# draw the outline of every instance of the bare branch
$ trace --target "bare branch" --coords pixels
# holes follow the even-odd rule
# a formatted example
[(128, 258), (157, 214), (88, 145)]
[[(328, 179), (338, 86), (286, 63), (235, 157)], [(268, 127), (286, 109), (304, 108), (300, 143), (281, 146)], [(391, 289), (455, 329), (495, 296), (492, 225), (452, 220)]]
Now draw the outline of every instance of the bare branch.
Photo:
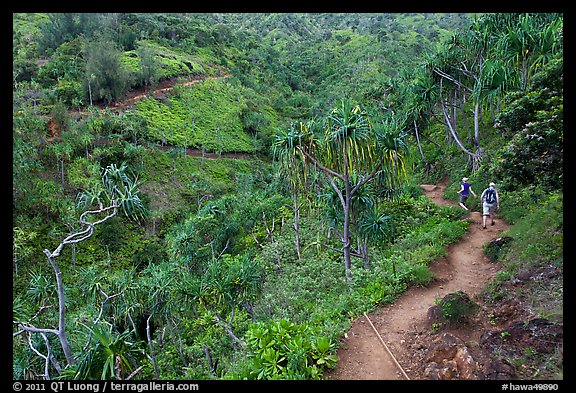
[(334, 232), (338, 235), (341, 241), (344, 242), (344, 238), (340, 231), (334, 227), (330, 227), (328, 230), (328, 239), (332, 238), (331, 237), (331, 233)]
[(351, 190), (350, 195), (354, 195), (357, 190), (373, 178), (380, 169), (382, 166), (384, 161), (384, 157), (382, 157), (382, 158), (378, 164), (370, 174), (361, 181)]
[(151, 353), (151, 360), (153, 364), (155, 372), (156, 378), (156, 379), (160, 379), (160, 374), (158, 366), (156, 362), (155, 352), (154, 350), (152, 341), (151, 337), (150, 320), (154, 314), (152, 311), (146, 321), (146, 332), (149, 345)]
[(228, 334), (233, 341), (233, 346), (236, 347), (236, 343), (238, 343), (241, 347), (245, 347), (246, 344), (237, 337), (232, 330), (231, 325), (223, 321), (222, 320), (217, 313), (213, 313), (217, 323), (224, 328), (224, 329)]
[(36, 333), (48, 333), (58, 335), (59, 331), (55, 329), (37, 328), (31, 325), (28, 326), (21, 322), (18, 326), (22, 328), (24, 331)]
[(442, 77), (451, 81), (456, 85), (469, 91), (472, 92), (472, 89), (465, 85), (460, 82), (450, 75), (442, 71), (435, 67), (434, 67), (433, 71)]
[[(95, 226), (99, 224), (104, 222), (117, 214), (117, 206), (114, 202), (112, 205), (105, 208), (97, 209), (99, 210), (86, 211), (82, 213), (79, 219), (82, 224), (87, 225), (87, 228), (79, 232), (72, 234), (65, 238), (57, 248), (50, 254), (53, 258), (59, 256), (63, 248), (66, 244), (78, 243), (92, 236)], [(109, 210), (114, 209), (112, 213), (101, 219), (97, 221), (93, 222), (89, 222), (84, 219), (87, 214), (96, 214), (104, 212)], [(46, 250), (43, 251), (47, 256)]]
[(263, 247), (263, 245), (259, 242), (254, 234), (253, 229), (251, 233), (251, 234), (255, 242), (258, 246)]
[[(44, 359), (45, 359), (45, 373), (44, 375), (45, 379), (50, 380), (48, 367), (49, 363), (49, 357), (46, 355), (44, 355), (37, 350), (32, 343), (31, 338), (31, 334), (28, 335), (28, 340), (29, 346), (32, 350), (34, 352), (40, 357)], [(47, 337), (43, 334), (41, 335), (45, 338)]]
[(43, 311), (48, 308), (51, 308), (52, 306), (53, 305), (49, 305), (47, 306), (42, 306), (34, 316), (32, 316), (31, 320), (37, 319), (35, 318)]
[(228, 248), (229, 247), (230, 239), (231, 238), (228, 238), (224, 247), (216, 259), (220, 259), (220, 258)]
[[(98, 316), (94, 321), (92, 325), (93, 326), (95, 326), (99, 321), (103, 313), (105, 303), (109, 300), (122, 294), (125, 290), (125, 289), (116, 294), (109, 296), (100, 288), (100, 292), (105, 296), (105, 298), (101, 303), (100, 311)], [(90, 333), (85, 346), (84, 345), (83, 351), (87, 350), (91, 340), (93, 334), (93, 330), (94, 329), (90, 328)]]
[(320, 163), (311, 155), (306, 151), (299, 147), (299, 148), (303, 153), (307, 157), (314, 163), (314, 165), (321, 169), (324, 173), (329, 174), (342, 180), (342, 181), (346, 181), (345, 180), (344, 176), (324, 166)]
[(140, 366), (130, 374), (125, 380), (130, 380), (135, 376), (142, 370), (143, 366)]
[[(331, 250), (344, 254), (344, 250), (342, 249), (338, 249), (327, 244), (322, 244), (322, 246)], [(359, 258), (364, 258), (364, 256), (363, 255), (353, 251), (350, 251), (350, 255)]]

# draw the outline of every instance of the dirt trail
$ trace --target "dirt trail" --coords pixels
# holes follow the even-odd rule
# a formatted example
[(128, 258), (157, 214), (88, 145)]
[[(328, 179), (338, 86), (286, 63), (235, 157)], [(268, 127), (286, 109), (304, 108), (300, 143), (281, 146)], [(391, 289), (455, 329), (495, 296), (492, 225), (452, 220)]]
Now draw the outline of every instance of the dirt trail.
[[(408, 290), (395, 302), (367, 315), (368, 321), (364, 316), (355, 320), (343, 340), (345, 341), (338, 352), (339, 360), (338, 367), (326, 375), (331, 380), (405, 380), (404, 372), (410, 379), (420, 379), (424, 366), (415, 354), (414, 336), (421, 335), (425, 329), (428, 309), (436, 304), (436, 300), (454, 291), (463, 291), (470, 296), (480, 293), (485, 284), (497, 273), (499, 266), (488, 259), (481, 248), (484, 244), (499, 237), (500, 233), (508, 228), (507, 224), (497, 217), (495, 226), (488, 225), (486, 230), (482, 229), (482, 217), (480, 212), (471, 212), (467, 218), (471, 223), (467, 234), (457, 243), (450, 246), (446, 257), (433, 262), (430, 266), (436, 277), (426, 288), (415, 287)], [(426, 195), (438, 205), (452, 205), (442, 197), (446, 184), (420, 186)], [(480, 332), (466, 332), (467, 338), (473, 343), (478, 341)], [(393, 355), (400, 367), (394, 361), (387, 351), (386, 346)], [(386, 347), (380, 342), (379, 334)]]

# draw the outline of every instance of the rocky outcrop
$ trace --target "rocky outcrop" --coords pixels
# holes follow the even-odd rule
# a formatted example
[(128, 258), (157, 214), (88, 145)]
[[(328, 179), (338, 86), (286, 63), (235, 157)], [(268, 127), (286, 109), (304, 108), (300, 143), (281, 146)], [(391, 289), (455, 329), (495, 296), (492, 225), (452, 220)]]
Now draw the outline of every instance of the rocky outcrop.
[(464, 379), (464, 380), (477, 379), (478, 369), (478, 364), (473, 358), (464, 342), (459, 338), (449, 333), (442, 333), (438, 338), (436, 343), (430, 347), (427, 357), (428, 364), (424, 372), (426, 378), (430, 380), (441, 380)]

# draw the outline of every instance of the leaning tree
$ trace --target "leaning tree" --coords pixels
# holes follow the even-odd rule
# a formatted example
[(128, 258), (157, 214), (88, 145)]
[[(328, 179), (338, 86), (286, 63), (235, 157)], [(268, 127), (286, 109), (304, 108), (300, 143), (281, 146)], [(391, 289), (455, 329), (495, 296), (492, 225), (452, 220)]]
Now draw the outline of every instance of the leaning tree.
[[(61, 271), (56, 259), (60, 256), (65, 245), (73, 245), (87, 239), (93, 235), (96, 226), (105, 222), (122, 211), (130, 218), (139, 219), (144, 217), (145, 209), (139, 194), (139, 187), (141, 183), (137, 178), (133, 179), (128, 175), (126, 164), (119, 166), (112, 164), (102, 170), (101, 182), (95, 184), (90, 190), (79, 193), (77, 199), (77, 205), (82, 209), (87, 209), (78, 217), (83, 229), (69, 234), (52, 252), (47, 249), (43, 250), (54, 272), (57, 286), (58, 304), (58, 328), (43, 328), (35, 326), (29, 321), (15, 321), (19, 330), (13, 333), (14, 337), (26, 333), (29, 337), (33, 334), (40, 334), (44, 340), (47, 353), (43, 354), (34, 346), (32, 340), (28, 340), (32, 351), (45, 360), (45, 370), (44, 377), (49, 380), (49, 367), (50, 363), (59, 374), (63, 370), (51, 349), (47, 335), (56, 335), (59, 341), (67, 363), (71, 365), (75, 364), (76, 358), (69, 343), (66, 328), (66, 307), (65, 290)], [(92, 221), (89, 217), (93, 217)]]

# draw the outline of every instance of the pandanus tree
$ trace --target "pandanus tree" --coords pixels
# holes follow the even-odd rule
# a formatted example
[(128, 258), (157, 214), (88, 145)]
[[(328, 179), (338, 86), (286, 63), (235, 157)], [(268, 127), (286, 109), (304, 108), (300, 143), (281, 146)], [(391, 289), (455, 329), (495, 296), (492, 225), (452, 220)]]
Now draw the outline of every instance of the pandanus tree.
[[(141, 183), (137, 178), (133, 180), (127, 173), (127, 168), (124, 163), (119, 167), (114, 164), (111, 164), (102, 171), (101, 182), (93, 185), (92, 189), (80, 193), (77, 198), (77, 205), (83, 209), (93, 208), (90, 210), (86, 210), (80, 215), (79, 220), (82, 225), (83, 229), (69, 234), (51, 253), (47, 248), (43, 251), (54, 270), (57, 287), (58, 303), (58, 328), (40, 328), (33, 325), (28, 321), (20, 321), (16, 323), (20, 330), (14, 333), (14, 337), (23, 333), (33, 334), (37, 333), (43, 337), (47, 348), (47, 355), (43, 355), (31, 344), (31, 349), (46, 361), (46, 367), (45, 378), (49, 379), (48, 366), (50, 362), (58, 372), (62, 370), (52, 352), (46, 334), (52, 334), (57, 336), (68, 364), (75, 364), (76, 359), (69, 343), (66, 328), (66, 309), (65, 290), (61, 271), (56, 260), (61, 254), (65, 245), (73, 245), (87, 239), (93, 235), (96, 226), (117, 215), (118, 211), (123, 211), (130, 218), (139, 219), (144, 217), (145, 208), (139, 195), (139, 187)], [(91, 221), (89, 217), (95, 217)]]
[(363, 186), (379, 175), (387, 177), (397, 177), (401, 175), (403, 166), (403, 157), (398, 150), (382, 150), (387, 135), (399, 131), (395, 129), (375, 128), (372, 124), (367, 113), (360, 105), (354, 104), (349, 100), (342, 100), (339, 106), (332, 110), (322, 127), (318, 127), (319, 123), (307, 124), (301, 124), (301, 134), (297, 148), (305, 159), (305, 165), (311, 165), (317, 168), (324, 176), (329, 185), (337, 195), (342, 208), (343, 220), (341, 235), (342, 249), (345, 265), (345, 272), (347, 283), (351, 283), (352, 278), (351, 271), (351, 227), (353, 203), (354, 197)]
[[(444, 46), (439, 48), (438, 52), (431, 58), (427, 59), (427, 66), (435, 78), (438, 86), (441, 115), (450, 133), (451, 138), (463, 152), (467, 154), (472, 164), (473, 170), (478, 169), (482, 156), (482, 151), (479, 141), (479, 128), (480, 102), (478, 93), (482, 90), (479, 85), (480, 77), (481, 62), (482, 53), (477, 53), (473, 56), (468, 56), (461, 36), (454, 35), (451, 41)], [(474, 148), (466, 147), (466, 141), (463, 142), (458, 134), (455, 109), (458, 95), (463, 96), (472, 96), (472, 100), (475, 129)]]
[(291, 124), (290, 129), (287, 133), (275, 136), (273, 144), (274, 148), (274, 158), (280, 167), (280, 172), (288, 182), (292, 192), (294, 219), (295, 243), (298, 259), (302, 258), (299, 223), (302, 204), (301, 199), (306, 197), (306, 191), (308, 180), (308, 169), (306, 163), (306, 157), (299, 148), (310, 136), (310, 130), (315, 128), (316, 120), (311, 120), (308, 124), (300, 123), (297, 125)]
[(256, 298), (261, 288), (262, 274), (257, 260), (251, 258), (246, 254), (234, 256), (227, 254), (221, 259), (209, 262), (201, 278), (200, 295), (198, 299), (202, 306), (211, 313), (216, 323), (224, 329), (231, 339), (231, 344), (236, 350), (246, 344), (237, 337), (233, 330), (233, 321), (236, 313), (243, 305), (247, 311), (251, 309), (251, 304)]
[(100, 311), (94, 320), (83, 317), (77, 319), (75, 323), (86, 327), (89, 331), (80, 355), (78, 356), (74, 365), (66, 368), (59, 377), (63, 379), (90, 380), (97, 379), (114, 379), (128, 380), (133, 378), (142, 371), (143, 366), (136, 367), (139, 361), (145, 357), (144, 351), (135, 339), (137, 330), (136, 322), (140, 316), (138, 310), (149, 296), (150, 292), (140, 284), (135, 268), (111, 272), (96, 265), (90, 265), (80, 270), (78, 277), (78, 288), (88, 306), (100, 303)]
[[(494, 23), (486, 23), (477, 18), (473, 20), (469, 30), (457, 33), (443, 46), (439, 47), (437, 52), (432, 58), (427, 60), (427, 66), (436, 79), (439, 87), (440, 105), (443, 117), (453, 139), (461, 150), (468, 155), (472, 165), (472, 172), (479, 169), (483, 154), (480, 138), (480, 122), (482, 107), (493, 95), (487, 94), (493, 83), (497, 83), (496, 89), (501, 86), (502, 68), (498, 67), (498, 63), (492, 61), (493, 49), (493, 25), (499, 18), (489, 20)], [(470, 97), (474, 124), (474, 137), (470, 139), (473, 146), (467, 146), (466, 141), (462, 141), (458, 133), (456, 122), (456, 112), (457, 102), (465, 97)]]
[(431, 169), (422, 148), (421, 137), (422, 135), (420, 130), (424, 130), (427, 126), (432, 113), (432, 109), (437, 99), (437, 86), (430, 74), (426, 73), (424, 67), (413, 70), (404, 69), (400, 75), (400, 83), (398, 83), (398, 90), (396, 93), (396, 99), (401, 112), (405, 116), (406, 126), (408, 128), (413, 127), (414, 134), (423, 163), (427, 170)]
[[(356, 246), (351, 248), (351, 256), (357, 257), (363, 259), (365, 268), (369, 269), (368, 241), (373, 239), (376, 240), (381, 236), (378, 232), (372, 230), (371, 226), (375, 224), (379, 219), (377, 211), (377, 201), (376, 192), (369, 182), (368, 184), (358, 190), (352, 197), (351, 206), (350, 231), (351, 237), (356, 237)], [(329, 227), (329, 233), (328, 238), (331, 239), (333, 233), (342, 238), (342, 232), (338, 228), (342, 225), (343, 221), (342, 207), (337, 194), (329, 185), (325, 194), (320, 195), (324, 201), (323, 208), (324, 215)], [(323, 244), (324, 247), (339, 251), (328, 244)], [(342, 188), (341, 181), (337, 180), (337, 184)]]
[[(461, 150), (471, 158), (473, 171), (477, 170), (482, 159), (483, 150), (481, 145), (479, 123), (483, 105), (497, 103), (503, 91), (512, 88), (526, 89), (532, 74), (540, 67), (550, 60), (554, 54), (562, 50), (562, 34), (563, 20), (559, 14), (485, 14), (473, 20), (469, 30), (456, 34), (427, 61), (427, 66), (431, 74), (436, 76), (439, 87), (442, 114), (453, 138)], [(455, 112), (451, 113), (451, 109), (455, 108), (456, 94), (470, 96), (474, 121), (474, 129), (473, 148), (468, 147), (459, 138), (455, 121)]]
[[(500, 59), (504, 60), (507, 66), (517, 71), (519, 89), (526, 90), (533, 74), (552, 59), (555, 54), (562, 51), (563, 45), (563, 19), (561, 14), (549, 13), (535, 14), (525, 13), (523, 14), (507, 14), (501, 15), (500, 29), (493, 30), (501, 33), (494, 39), (499, 41), (498, 52)], [(487, 16), (482, 19), (487, 23), (494, 24), (491, 18)]]

